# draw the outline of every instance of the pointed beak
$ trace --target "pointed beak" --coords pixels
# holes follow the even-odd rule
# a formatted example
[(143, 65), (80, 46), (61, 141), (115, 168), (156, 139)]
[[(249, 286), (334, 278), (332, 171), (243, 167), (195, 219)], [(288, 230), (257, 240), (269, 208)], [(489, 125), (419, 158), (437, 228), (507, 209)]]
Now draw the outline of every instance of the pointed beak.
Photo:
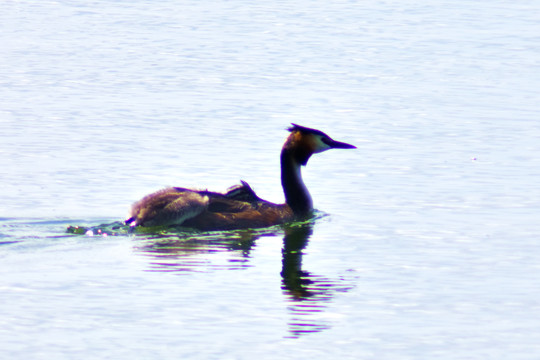
[(327, 143), (328, 146), (329, 144), (330, 148), (343, 149), (356, 149), (356, 146), (346, 143), (333, 140), (329, 141)]

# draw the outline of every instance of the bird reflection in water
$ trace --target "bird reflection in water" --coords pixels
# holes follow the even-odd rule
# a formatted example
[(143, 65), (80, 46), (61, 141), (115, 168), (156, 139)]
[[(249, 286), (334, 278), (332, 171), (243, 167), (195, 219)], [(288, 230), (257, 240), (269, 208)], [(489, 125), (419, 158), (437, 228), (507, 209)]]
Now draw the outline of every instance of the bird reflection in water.
[(282, 290), (289, 300), (289, 310), (291, 314), (291, 319), (289, 323), (289, 337), (296, 338), (307, 333), (319, 332), (330, 327), (330, 323), (321, 318), (324, 311), (336, 292), (346, 292), (352, 288), (352, 282), (348, 282), (345, 278), (331, 279), (322, 276), (314, 275), (302, 269), (302, 261), (303, 253), (313, 232), (313, 223), (286, 226), (283, 242), (282, 257)]
[(289, 224), (271, 231), (258, 231), (248, 230), (217, 233), (211, 233), (187, 236), (146, 238), (137, 248), (143, 255), (151, 258), (151, 267), (148, 271), (172, 271), (186, 274), (190, 272), (204, 272), (216, 270), (239, 270), (251, 267), (250, 263), (251, 253), (256, 247), (256, 240), (263, 236), (274, 236), (284, 232), (282, 253), (281, 288), (288, 302), (288, 310), (290, 314), (288, 338), (297, 338), (304, 334), (322, 331), (330, 327), (330, 321), (324, 319), (324, 312), (336, 293), (347, 291), (352, 288), (353, 280), (342, 277), (331, 279), (313, 274), (302, 269), (302, 258), (306, 247), (313, 232), (313, 222)]
[[(142, 254), (151, 258), (149, 271), (186, 273), (195, 272), (204, 272), (223, 269), (230, 270), (238, 270), (250, 267), (249, 261), (250, 253), (255, 246), (255, 240), (264, 234), (247, 230), (223, 233), (210, 233), (193, 235), (185, 234), (171, 235), (145, 238), (136, 248)], [(224, 254), (224, 258), (217, 255)]]

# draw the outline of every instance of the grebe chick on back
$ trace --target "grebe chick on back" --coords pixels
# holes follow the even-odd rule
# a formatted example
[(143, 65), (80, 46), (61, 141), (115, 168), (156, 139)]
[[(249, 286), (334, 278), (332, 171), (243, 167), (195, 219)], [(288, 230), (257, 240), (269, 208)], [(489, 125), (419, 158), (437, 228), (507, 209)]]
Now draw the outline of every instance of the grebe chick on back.
[(166, 226), (171, 225), (187, 227), (203, 230), (229, 230), (234, 229), (267, 227), (309, 217), (313, 209), (312, 199), (302, 179), (301, 172), (301, 167), (306, 165), (311, 155), (331, 149), (355, 149), (355, 146), (334, 140), (324, 133), (318, 130), (293, 124), (288, 129), (291, 133), (286, 140), (281, 152), (281, 181), (286, 200), (285, 204), (276, 204), (260, 199), (246, 182), (242, 181), (240, 185), (234, 186), (224, 193), (205, 191), (176, 187), (166, 188), (146, 196), (131, 207), (130, 217), (124, 222), (131, 226)]

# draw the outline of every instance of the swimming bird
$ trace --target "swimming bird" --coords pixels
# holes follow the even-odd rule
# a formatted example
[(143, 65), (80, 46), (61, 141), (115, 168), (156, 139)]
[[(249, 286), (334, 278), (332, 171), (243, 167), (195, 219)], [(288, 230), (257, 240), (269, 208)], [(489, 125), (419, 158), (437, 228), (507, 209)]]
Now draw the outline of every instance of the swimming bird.
[(290, 133), (281, 150), (281, 182), (286, 200), (284, 204), (276, 204), (259, 198), (248, 184), (242, 180), (240, 185), (233, 186), (223, 193), (177, 187), (169, 187), (148, 195), (132, 205), (129, 218), (125, 221), (125, 225), (146, 227), (151, 226), (181, 226), (205, 231), (268, 227), (310, 217), (313, 212), (313, 201), (301, 177), (301, 166), (305, 166), (312, 155), (331, 149), (355, 149), (353, 145), (334, 140), (321, 131), (293, 124), (287, 129)]

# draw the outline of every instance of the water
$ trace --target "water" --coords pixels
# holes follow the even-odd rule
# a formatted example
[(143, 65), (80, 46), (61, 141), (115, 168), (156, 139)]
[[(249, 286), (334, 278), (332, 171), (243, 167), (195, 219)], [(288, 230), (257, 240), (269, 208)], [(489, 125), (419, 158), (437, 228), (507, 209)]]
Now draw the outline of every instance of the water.
[[(0, 355), (9, 359), (50, 358), (272, 358), (417, 359), (421, 358), (534, 359), (540, 355), (539, 213), (540, 207), (540, 94), (540, 6), (534, 1), (437, 1), (427, 4), (409, 1), (357, 2), (351, 1), (254, 4), (240, 0), (211, 2), (92, 1), (87, 3), (3, 1), (0, 14), (0, 182), (0, 262), (2, 305), (0, 312)], [(358, 145), (358, 150), (337, 150), (314, 156), (303, 173), (321, 216), (313, 222), (269, 229), (205, 234), (71, 235), (65, 230), (72, 225), (93, 227), (122, 220), (133, 200), (166, 185), (203, 187), (220, 191), (244, 178), (263, 199), (282, 201), (278, 154), (290, 122), (321, 129), (336, 139)]]

